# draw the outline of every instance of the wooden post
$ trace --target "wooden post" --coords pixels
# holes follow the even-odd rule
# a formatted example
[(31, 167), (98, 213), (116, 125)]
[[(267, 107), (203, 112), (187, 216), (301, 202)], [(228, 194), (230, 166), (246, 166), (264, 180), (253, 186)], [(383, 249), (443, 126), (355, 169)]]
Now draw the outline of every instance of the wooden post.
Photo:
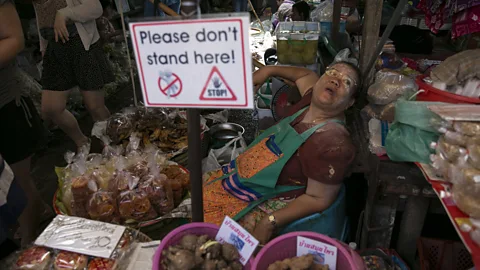
[[(369, 62), (377, 46), (379, 38), (383, 1), (381, 0), (366, 0), (363, 27), (361, 46), (360, 55), (360, 68), (363, 74), (365, 74), (366, 69)], [(373, 78), (372, 73), (364, 75), (363, 83), (362, 92), (366, 92)], [(361, 94), (361, 98), (364, 98), (365, 94)]]
[(339, 42), (338, 36), (340, 28), (341, 11), (342, 5), (342, 0), (335, 0), (334, 3), (333, 15), (332, 22), (331, 35), (331, 39), (335, 46), (338, 46)]

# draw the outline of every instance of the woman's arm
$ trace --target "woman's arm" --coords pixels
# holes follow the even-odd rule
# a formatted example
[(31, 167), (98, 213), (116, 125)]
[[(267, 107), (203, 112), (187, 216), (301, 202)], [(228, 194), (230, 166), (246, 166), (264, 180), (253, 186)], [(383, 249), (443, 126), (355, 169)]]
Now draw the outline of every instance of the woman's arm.
[(295, 83), (299, 91), (302, 96), (310, 89), (315, 85), (319, 78), (319, 76), (314, 72), (310, 70), (305, 68), (284, 66), (265, 66), (256, 71), (253, 75), (253, 81), (256, 90), (265, 82), (267, 78), (272, 77), (278, 77), (286, 79)]
[(14, 60), (18, 53), (22, 51), (24, 47), (24, 37), (19, 17), (13, 3), (7, 2), (2, 4), (0, 0), (0, 68), (4, 67), (10, 63)]
[[(297, 220), (325, 210), (336, 200), (339, 191), (341, 187), (341, 184), (335, 185), (328, 185), (309, 178), (306, 193), (300, 196), (294, 200), (286, 207), (273, 213), (275, 218), (277, 227), (283, 227)], [(266, 243), (270, 238), (275, 228), (274, 227), (269, 220), (267, 216), (261, 220), (259, 224), (257, 225), (253, 234), (261, 243)]]
[(103, 14), (103, 9), (101, 5), (99, 0), (82, 0), (80, 5), (73, 6), (69, 6), (58, 11), (60, 13), (67, 19), (69, 19), (75, 22), (79, 22), (84, 23), (98, 18)]

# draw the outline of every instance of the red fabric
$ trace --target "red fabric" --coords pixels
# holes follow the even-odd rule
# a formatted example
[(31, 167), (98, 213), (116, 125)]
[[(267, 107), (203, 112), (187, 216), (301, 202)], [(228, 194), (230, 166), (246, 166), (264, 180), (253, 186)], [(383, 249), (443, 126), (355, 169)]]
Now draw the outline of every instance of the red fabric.
[[(307, 185), (308, 177), (325, 184), (341, 184), (355, 156), (355, 148), (352, 142), (349, 134), (345, 127), (336, 123), (332, 123), (326, 125), (308, 139), (290, 159), (282, 170), (278, 183), (280, 185)], [(316, 125), (312, 124), (301, 123), (307, 111), (305, 111), (291, 124), (299, 134)], [(291, 115), (310, 104), (312, 95), (310, 91), (303, 97), (301, 101), (291, 107), (288, 115)], [(282, 197), (294, 197), (305, 193), (305, 189), (291, 192), (282, 195)]]
[(470, 8), (457, 13), (453, 17), (453, 21), (451, 33), (452, 33), (452, 38), (454, 39), (464, 35), (480, 32), (480, 6), (477, 6)]

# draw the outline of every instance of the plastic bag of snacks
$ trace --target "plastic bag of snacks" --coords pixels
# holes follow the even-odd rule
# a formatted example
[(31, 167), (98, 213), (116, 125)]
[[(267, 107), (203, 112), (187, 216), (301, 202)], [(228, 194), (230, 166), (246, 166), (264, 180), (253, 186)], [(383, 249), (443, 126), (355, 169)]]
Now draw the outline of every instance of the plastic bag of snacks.
[(131, 120), (124, 114), (118, 113), (111, 116), (107, 122), (106, 130), (106, 134), (112, 141), (115, 144), (121, 143), (122, 141), (130, 136), (134, 129), (134, 126)]
[(149, 220), (153, 219), (158, 216), (151, 204), (145, 191), (140, 189), (135, 189), (138, 182), (133, 185), (129, 185), (129, 190), (123, 192), (119, 194), (118, 201), (118, 205), (119, 209), (120, 217), (128, 222), (132, 221), (136, 222)]
[(153, 207), (158, 214), (163, 215), (168, 213), (174, 209), (174, 200), (172, 188), (170, 183), (166, 175), (160, 173), (160, 168), (157, 167), (153, 156), (149, 164), (150, 169), (150, 173), (146, 176), (144, 181), (139, 185), (139, 189), (145, 192)]
[(182, 168), (177, 165), (171, 165), (164, 168), (161, 173), (166, 175), (171, 187), (173, 192), (174, 202), (175, 205), (179, 205), (183, 199), (185, 192), (189, 189), (190, 185), (190, 181), (189, 176)]
[(382, 70), (376, 73), (375, 82), (368, 88), (368, 98), (371, 103), (379, 105), (386, 105), (396, 100), (400, 97), (404, 95), (408, 91), (416, 92), (417, 86), (415, 82), (411, 77), (405, 76), (393, 71), (386, 70)]
[(453, 197), (458, 208), (467, 214), (474, 218), (480, 218), (480, 171), (472, 168), (466, 168), (460, 170), (455, 179), (451, 179), (454, 183), (452, 189)]
[(112, 192), (102, 190), (98, 190), (93, 193), (88, 203), (87, 210), (90, 218), (95, 220), (118, 224), (120, 222), (119, 217), (116, 198), (115, 194)]

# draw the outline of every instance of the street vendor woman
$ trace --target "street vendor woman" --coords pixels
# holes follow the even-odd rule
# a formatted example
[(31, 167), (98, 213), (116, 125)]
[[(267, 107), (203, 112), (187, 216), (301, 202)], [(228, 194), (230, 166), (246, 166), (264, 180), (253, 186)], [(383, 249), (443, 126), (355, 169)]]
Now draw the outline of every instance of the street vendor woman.
[(309, 69), (281, 66), (268, 66), (260, 69), (252, 75), (256, 90), (270, 77), (280, 77), (294, 82), (302, 96), (301, 100), (290, 108), (290, 115), (262, 133), (240, 156), (220, 169), (204, 174), (204, 214), (205, 222), (220, 224), (226, 215), (238, 220), (241, 225), (252, 233), (262, 243), (268, 242), (276, 230), (298, 220), (323, 211), (334, 203), (341, 188), (344, 177), (355, 156), (355, 149), (345, 125), (344, 111), (354, 104), (354, 97), (360, 82), (360, 74), (358, 68), (347, 62), (339, 62), (329, 67), (321, 78)]

